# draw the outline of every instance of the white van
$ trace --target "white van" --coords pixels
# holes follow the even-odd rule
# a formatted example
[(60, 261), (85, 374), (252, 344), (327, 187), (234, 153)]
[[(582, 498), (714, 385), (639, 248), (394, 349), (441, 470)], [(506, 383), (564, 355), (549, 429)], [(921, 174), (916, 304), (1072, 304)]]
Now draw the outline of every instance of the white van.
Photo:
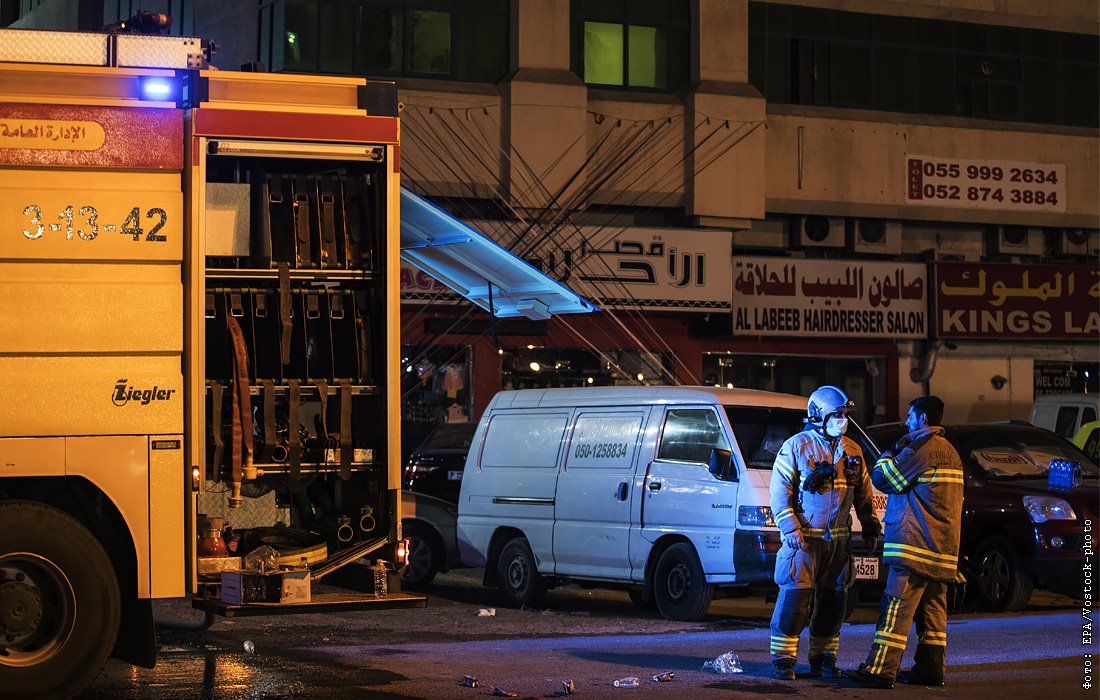
[(1100, 407), (1100, 395), (1080, 393), (1076, 394), (1063, 394), (1043, 395), (1035, 398), (1030, 418), (1032, 424), (1051, 430), (1072, 441), (1084, 424), (1096, 421)]
[[(513, 604), (534, 604), (549, 586), (565, 581), (626, 587), (636, 605), (656, 605), (668, 619), (691, 620), (704, 616), (716, 588), (771, 582), (780, 539), (768, 505), (771, 468), (782, 442), (803, 428), (807, 399), (798, 396), (742, 389), (658, 386), (504, 391), (494, 397), (479, 423), (467, 461), (460, 493), (457, 539), (460, 557), (465, 565), (486, 567), (485, 584), (498, 586)], [(855, 569), (864, 578), (878, 578), (878, 560), (870, 557)], [(886, 499), (875, 498), (880, 515)]]

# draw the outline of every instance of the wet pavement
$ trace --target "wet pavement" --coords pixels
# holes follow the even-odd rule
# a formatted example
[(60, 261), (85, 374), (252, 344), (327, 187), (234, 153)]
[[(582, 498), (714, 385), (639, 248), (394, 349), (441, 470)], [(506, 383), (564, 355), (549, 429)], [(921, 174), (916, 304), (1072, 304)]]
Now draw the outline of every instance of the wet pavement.
[[(706, 620), (692, 623), (673, 622), (632, 606), (624, 592), (568, 588), (552, 591), (545, 609), (519, 610), (500, 607), (492, 592), (481, 589), (476, 571), (444, 574), (429, 591), (429, 607), (418, 609), (219, 620), (204, 633), (160, 628), (157, 669), (138, 669), (113, 661), (80, 698), (195, 698), (256, 700), (271, 698), (478, 698), (492, 696), (494, 686), (526, 698), (564, 697), (563, 681), (572, 680), (578, 698), (661, 697), (728, 697), (731, 691), (764, 697), (799, 695), (838, 697), (873, 697), (882, 691), (858, 689), (849, 682), (802, 678), (792, 683), (773, 680), (767, 652), (770, 604), (758, 598), (716, 600)], [(894, 693), (1002, 699), (1040, 693), (1059, 698), (1085, 695), (1081, 687), (1080, 607), (1072, 599), (1039, 592), (1029, 609), (1020, 615), (953, 614), (949, 623), (949, 687), (931, 690), (898, 686)], [(842, 631), (841, 666), (854, 667), (869, 648), (876, 611), (873, 601), (866, 601)], [(701, 669), (704, 662), (731, 650), (741, 659), (744, 674), (721, 675)], [(157, 603), (157, 616), (178, 618), (191, 614), (183, 600)], [(642, 678), (641, 688), (614, 688), (613, 680), (630, 676)], [(654, 683), (649, 677), (668, 670), (676, 673), (674, 682)], [(478, 688), (463, 687), (464, 675), (478, 677)]]

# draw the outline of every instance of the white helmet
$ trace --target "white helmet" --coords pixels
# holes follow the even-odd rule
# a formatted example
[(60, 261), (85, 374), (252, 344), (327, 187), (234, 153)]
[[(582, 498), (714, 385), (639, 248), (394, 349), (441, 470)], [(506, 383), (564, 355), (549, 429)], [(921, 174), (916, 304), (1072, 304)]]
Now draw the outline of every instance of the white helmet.
[(819, 427), (823, 426), (828, 419), (834, 414), (845, 414), (856, 405), (842, 389), (828, 384), (815, 390), (809, 397), (807, 408), (807, 422)]

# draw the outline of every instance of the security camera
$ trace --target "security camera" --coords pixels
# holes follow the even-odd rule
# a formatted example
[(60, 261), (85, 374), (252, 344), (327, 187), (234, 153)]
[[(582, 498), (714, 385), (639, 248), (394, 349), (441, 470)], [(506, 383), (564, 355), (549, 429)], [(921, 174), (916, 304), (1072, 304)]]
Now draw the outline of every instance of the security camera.
[(995, 375), (990, 380), (992, 385), (995, 390), (1001, 390), (1007, 382), (1007, 378), (1000, 375)]

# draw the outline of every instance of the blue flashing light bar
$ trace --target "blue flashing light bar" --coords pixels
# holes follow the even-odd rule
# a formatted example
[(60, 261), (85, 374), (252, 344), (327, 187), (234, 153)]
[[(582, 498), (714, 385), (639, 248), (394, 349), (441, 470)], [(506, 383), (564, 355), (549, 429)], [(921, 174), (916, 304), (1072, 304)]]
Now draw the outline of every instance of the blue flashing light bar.
[(434, 277), (481, 308), (499, 317), (524, 317), (534, 320), (544, 320), (555, 314), (587, 313), (598, 310), (596, 306), (511, 253), (481, 233), (409, 190), (401, 187), (401, 255), (402, 259)]
[(140, 85), (141, 99), (146, 101), (169, 102), (176, 102), (179, 98), (179, 84), (178, 80), (162, 77), (146, 77), (140, 79)]

